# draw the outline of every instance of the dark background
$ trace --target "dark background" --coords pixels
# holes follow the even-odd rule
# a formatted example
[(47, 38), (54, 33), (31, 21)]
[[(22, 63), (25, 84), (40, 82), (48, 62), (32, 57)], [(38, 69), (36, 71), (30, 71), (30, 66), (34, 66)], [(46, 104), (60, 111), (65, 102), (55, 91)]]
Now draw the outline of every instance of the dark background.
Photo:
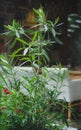
[[(6, 24), (10, 24), (14, 18), (20, 21), (22, 21), (27, 18), (26, 17), (27, 13), (33, 8), (39, 8), (41, 3), (45, 11), (48, 15), (48, 19), (53, 20), (55, 20), (59, 15), (60, 21), (60, 23), (63, 23), (62, 27), (61, 25), (61, 29), (62, 35), (61, 33), (60, 39), (62, 40), (63, 44), (63, 45), (56, 44), (55, 46), (52, 46), (50, 52), (48, 52), (51, 60), (49, 66), (53, 65), (59, 62), (61, 62), (63, 65), (68, 66), (70, 64), (72, 67), (79, 66), (81, 65), (81, 41), (80, 37), (81, 33), (81, 28), (79, 28), (79, 32), (77, 29), (76, 31), (70, 39), (68, 36), (68, 30), (67, 32), (68, 26), (68, 15), (73, 13), (77, 13), (80, 17), (81, 13), (81, 0), (0, 0), (0, 33), (3, 33), (5, 30), (3, 25)], [(8, 47), (5, 46), (6, 38), (4, 37), (0, 37), (0, 53), (3, 53), (5, 51), (10, 51)]]

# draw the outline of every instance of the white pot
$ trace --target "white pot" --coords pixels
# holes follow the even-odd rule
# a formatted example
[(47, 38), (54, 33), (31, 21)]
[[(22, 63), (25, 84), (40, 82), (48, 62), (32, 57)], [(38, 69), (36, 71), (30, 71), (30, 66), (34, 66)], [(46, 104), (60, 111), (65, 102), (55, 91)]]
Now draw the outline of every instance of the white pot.
[(76, 128), (70, 127), (66, 127), (62, 130), (79, 130)]

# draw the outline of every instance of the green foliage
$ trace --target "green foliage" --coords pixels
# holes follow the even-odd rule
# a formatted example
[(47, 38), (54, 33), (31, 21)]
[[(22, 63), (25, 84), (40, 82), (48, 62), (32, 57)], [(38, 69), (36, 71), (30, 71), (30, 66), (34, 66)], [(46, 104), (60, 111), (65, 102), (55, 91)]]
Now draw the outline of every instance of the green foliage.
[(7, 36), (12, 37), (16, 36), (16, 37), (20, 38), (20, 35), (24, 34), (24, 32), (23, 28), (22, 28), (20, 23), (14, 20), (13, 19), (12, 25), (4, 25), (5, 28), (9, 30), (10, 31), (6, 33)]
[[(44, 64), (46, 65), (50, 61), (49, 57), (47, 53), (47, 51), (52, 44), (56, 42), (60, 43), (61, 45), (62, 43), (58, 38), (57, 26), (59, 21), (59, 17), (57, 17), (57, 19), (53, 22), (49, 20), (46, 19), (46, 16), (42, 7), (38, 8), (40, 9), (33, 9), (36, 14), (36, 22), (37, 24), (32, 27), (31, 27), (28, 29), (24, 29), (23, 25), (22, 27), (21, 25), (18, 21), (14, 20), (13, 19), (12, 25), (5, 25), (6, 29), (8, 30), (5, 34), (12, 39), (10, 44), (8, 45), (12, 48), (18, 41), (21, 45), (21, 48), (20, 48), (14, 52), (11, 56), (14, 60), (15, 57), (18, 57), (18, 59), (28, 61), (26, 62), (30, 62), (30, 64), (34, 66), (34, 64), (36, 64), (40, 66), (42, 66)], [(50, 35), (52, 35), (54, 40), (52, 42), (51, 40)], [(22, 55), (20, 55), (21, 51), (22, 49)], [(31, 60), (25, 60), (29, 58)]]
[[(19, 130), (17, 129), (24, 130), (58, 130), (64, 127), (64, 126), (67, 122), (67, 119), (64, 113), (67, 109), (66, 101), (64, 100), (58, 99), (58, 97), (61, 93), (60, 89), (61, 89), (63, 82), (63, 81), (65, 74), (61, 72), (61, 66), (59, 66), (57, 75), (54, 71), (52, 72), (45, 67), (39, 67), (43, 65), (42, 63), (43, 61), (46, 65), (49, 60), (46, 49), (55, 41), (51, 42), (48, 36), (46, 40), (46, 33), (52, 32), (54, 38), (56, 38), (57, 34), (55, 30), (55, 28), (59, 20), (59, 16), (54, 22), (47, 20), (46, 19), (42, 6), (39, 10), (33, 9), (38, 16), (36, 20), (38, 24), (35, 26), (30, 28), (30, 30), (25, 30), (21, 27), (20, 23), (13, 20), (12, 25), (5, 25), (5, 26), (8, 30), (9, 31), (5, 34), (9, 37), (12, 38), (14, 42), (11, 45), (11, 49), (18, 42), (20, 42), (22, 46), (7, 56), (6, 54), (2, 55), (0, 55), (0, 64), (1, 68), (0, 79), (1, 77), (0, 88), (1, 92), (0, 97), (0, 130)], [(23, 62), (22, 65), (25, 62), (30, 62), (31, 68), (32, 66), (32, 72), (31, 70), (29, 74), (26, 70), (21, 70), (21, 65), (16, 67), (13, 66), (13, 62), (16, 56), (17, 57)], [(34, 30), (35, 27), (37, 27), (37, 30)], [(29, 42), (26, 40), (28, 37)], [(52, 84), (49, 84), (51, 80)]]
[[(10, 64), (9, 62), (8, 59), (3, 56), (0, 56), (2, 60), (0, 64), (3, 65), (4, 65), (2, 68), (1, 85), (3, 86), (2, 89), (1, 103), (0, 110), (1, 114), (0, 115), (0, 130), (15, 130), (19, 128), (23, 130), (27, 129), (28, 130), (44, 130), (45, 127), (52, 130), (61, 128), (66, 124), (64, 123), (62, 124), (61, 122), (67, 122), (67, 119), (65, 115), (65, 111), (67, 110), (67, 105), (65, 99), (64, 101), (59, 99), (58, 98), (58, 97), (61, 93), (60, 89), (62, 86), (63, 80), (65, 75), (64, 73), (62, 74), (60, 69), (59, 67), (59, 72), (57, 75), (55, 72), (51, 72), (46, 68), (42, 68), (42, 74), (38, 74), (35, 70), (31, 70), (33, 71), (32, 75), (28, 76), (26, 71), (25, 69), (26, 74), (27, 75), (23, 74), (24, 75), (19, 77), (18, 73), (19, 69), (18, 67), (14, 69)], [(49, 89), (49, 84), (50, 80), (53, 82), (55, 82), (56, 83), (51, 85), (52, 89)], [(10, 93), (7, 93), (3, 90), (8, 89), (8, 92)], [(59, 124), (59, 122), (61, 123), (59, 126), (54, 124)], [(22, 69), (21, 73), (25, 72)], [(7, 67), (5, 63), (9, 64)], [(24, 91), (23, 93), (22, 88), (23, 86)], [(5, 72), (8, 70), (8, 73)], [(57, 78), (53, 77), (56, 76), (57, 76)], [(6, 70), (6, 71), (3, 70), (7, 69)], [(5, 76), (4, 78), (2, 77)], [(59, 84), (60, 81), (60, 86)]]

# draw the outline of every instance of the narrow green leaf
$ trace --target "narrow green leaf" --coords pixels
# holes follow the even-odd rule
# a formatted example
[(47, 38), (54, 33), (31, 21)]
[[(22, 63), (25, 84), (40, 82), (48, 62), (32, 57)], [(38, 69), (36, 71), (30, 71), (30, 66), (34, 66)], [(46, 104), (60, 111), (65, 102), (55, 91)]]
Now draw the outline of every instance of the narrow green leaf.
[(21, 59), (21, 60), (30, 61), (31, 61), (30, 58), (26, 57), (22, 58)]
[(54, 22), (54, 26), (55, 25), (59, 22), (59, 17), (57, 17)]
[(10, 45), (10, 49), (13, 48), (16, 43), (16, 38), (14, 38), (14, 41), (13, 39)]
[(33, 8), (34, 12), (39, 15), (39, 11), (37, 9)]
[(29, 45), (28, 44), (25, 40), (18, 38), (16, 38), (16, 40), (25, 45)]
[(23, 53), (24, 57), (27, 53), (29, 49), (30, 48), (25, 48)]
[(59, 38), (55, 37), (56, 42), (57, 42), (62, 45), (63, 43)]
[(56, 32), (52, 27), (52, 34), (54, 38), (56, 36)]
[(47, 53), (43, 48), (42, 53), (44, 57), (45, 57), (48, 62), (49, 62), (49, 58)]
[(20, 36), (18, 30), (15, 31), (16, 37), (20, 38)]
[(32, 42), (36, 40), (35, 39), (37, 38), (38, 31), (36, 31), (32, 39)]
[(24, 49), (22, 48), (20, 48), (16, 50), (10, 55), (14, 60), (14, 56), (15, 58), (17, 54), (22, 50)]
[(0, 76), (4, 83), (7, 85), (7, 83), (4, 76), (2, 76), (4, 75), (0, 73)]

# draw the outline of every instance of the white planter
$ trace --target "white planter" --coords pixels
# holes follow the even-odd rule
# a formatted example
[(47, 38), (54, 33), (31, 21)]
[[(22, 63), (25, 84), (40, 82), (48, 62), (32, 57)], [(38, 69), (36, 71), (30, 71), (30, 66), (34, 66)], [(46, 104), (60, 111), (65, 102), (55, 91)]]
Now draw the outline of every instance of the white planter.
[(76, 128), (71, 127), (67, 127), (62, 130), (79, 130)]

